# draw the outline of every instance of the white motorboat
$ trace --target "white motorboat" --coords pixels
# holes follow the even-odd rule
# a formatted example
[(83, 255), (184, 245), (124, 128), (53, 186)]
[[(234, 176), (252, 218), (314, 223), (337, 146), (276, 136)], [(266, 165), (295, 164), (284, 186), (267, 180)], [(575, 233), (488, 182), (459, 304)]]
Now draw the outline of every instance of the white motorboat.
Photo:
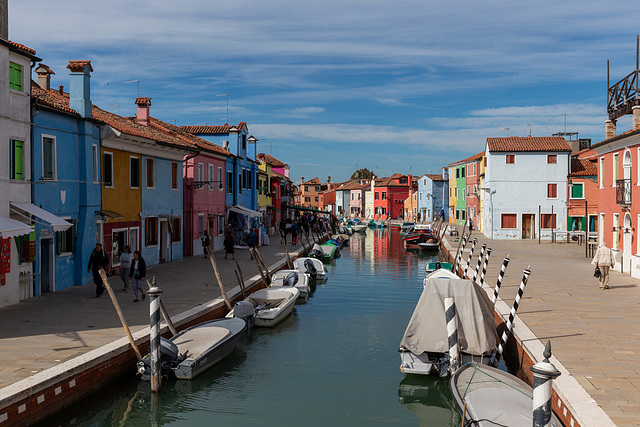
[[(463, 424), (484, 427), (503, 425), (508, 426), (531, 426), (533, 422), (533, 392), (530, 386), (520, 379), (504, 371), (492, 367), (473, 363), (462, 365), (452, 376), (450, 380), (450, 389), (456, 405), (464, 415)], [(551, 419), (551, 426), (558, 427), (563, 426), (553, 413)]]
[(318, 278), (322, 279), (326, 276), (327, 270), (324, 264), (321, 260), (315, 258), (307, 257), (302, 257), (294, 260), (293, 264), (295, 269), (303, 272), (307, 274), (311, 280)]
[(364, 224), (354, 224), (353, 227), (353, 231), (356, 232), (366, 232), (368, 225)]
[(456, 306), (459, 350), (459, 360), (461, 364), (475, 361), (489, 365), (495, 351), (498, 337), (494, 322), (493, 306), (485, 291), (471, 281), (448, 276), (453, 273), (440, 269), (431, 274), (425, 281), (425, 286), (402, 339), (399, 349), (401, 360), (400, 370), (405, 373), (428, 375), (439, 374), (443, 376), (449, 371), (449, 347), (444, 299), (448, 297), (453, 298)]
[(303, 272), (296, 270), (280, 270), (272, 275), (270, 288), (295, 287), (300, 293), (298, 300), (304, 302), (308, 301), (310, 289), (308, 276)]
[(242, 301), (238, 302), (226, 317), (234, 317), (237, 310), (242, 309), (243, 315), (238, 317), (245, 318), (246, 309), (249, 304), (254, 308), (253, 325), (261, 327), (272, 327), (280, 322), (285, 318), (292, 313), (297, 299), (300, 293), (298, 289), (294, 287), (280, 287), (276, 288), (271, 288), (261, 289), (253, 293)]
[(434, 271), (429, 272), (428, 268), (427, 266), (427, 270), (428, 274), (423, 281), (423, 287), (426, 287), (428, 282), (430, 278), (444, 278), (459, 279), (459, 277), (451, 271), (446, 269), (447, 268), (441, 268)]
[[(161, 338), (161, 350), (162, 372), (163, 376), (176, 379), (192, 379), (221, 360), (233, 351), (240, 335), (246, 328), (246, 323), (242, 319), (232, 318), (222, 318), (203, 323), (186, 329), (169, 339)], [(148, 355), (137, 363), (138, 373), (142, 375), (143, 379), (148, 380), (150, 373), (150, 355)]]

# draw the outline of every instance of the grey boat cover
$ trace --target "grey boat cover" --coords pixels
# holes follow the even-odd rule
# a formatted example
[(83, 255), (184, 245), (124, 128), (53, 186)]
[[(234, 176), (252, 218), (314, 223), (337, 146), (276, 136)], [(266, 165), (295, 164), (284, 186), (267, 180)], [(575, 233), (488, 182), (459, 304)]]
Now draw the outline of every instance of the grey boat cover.
[(495, 349), (497, 340), (497, 333), (494, 323), (493, 307), (485, 291), (469, 280), (433, 276), (425, 279), (425, 286), (407, 327), (400, 345), (414, 354), (419, 355), (425, 352), (434, 352), (445, 353), (449, 351), (444, 304), (444, 297), (453, 297), (455, 302), (458, 321), (458, 337), (460, 345), (460, 351), (477, 356), (488, 355)]

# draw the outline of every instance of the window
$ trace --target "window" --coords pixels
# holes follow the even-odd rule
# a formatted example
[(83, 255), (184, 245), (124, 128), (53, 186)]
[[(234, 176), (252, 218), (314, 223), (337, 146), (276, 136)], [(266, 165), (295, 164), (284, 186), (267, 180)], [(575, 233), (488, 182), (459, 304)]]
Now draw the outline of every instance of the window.
[[(15, 242), (18, 252), (18, 256), (19, 264), (30, 263), (35, 262), (36, 254), (36, 234), (34, 230), (31, 233), (20, 236), (14, 238)], [(31, 225), (32, 229), (35, 227)]]
[(422, 201), (422, 193), (419, 193), (419, 200)]
[(541, 228), (545, 229), (556, 228), (556, 215), (555, 213), (553, 214), (542, 214), (541, 217)]
[(605, 161), (604, 157), (601, 157), (600, 160), (600, 166), (599, 170), (600, 174), (600, 188), (603, 188), (605, 185)]
[(613, 181), (612, 185), (615, 186), (616, 182), (619, 178), (618, 167), (619, 169), (619, 157), (617, 153), (613, 155)]
[(354, 199), (355, 194), (353, 193), (351, 193), (351, 200), (355, 200)]
[(22, 91), (22, 66), (16, 63), (10, 62), (10, 75), (9, 77), (10, 89)]
[(252, 171), (249, 169), (247, 169), (246, 172), (246, 181), (245, 179), (246, 184), (246, 188), (250, 190), (252, 189)]
[(223, 176), (222, 167), (218, 167), (217, 170), (217, 172), (218, 190), (221, 191), (223, 190)]
[(147, 217), (145, 220), (145, 246), (152, 246), (157, 245), (158, 241), (158, 217)]
[(113, 188), (113, 154), (109, 152), (104, 152), (103, 155), (103, 184), (107, 187)]
[(455, 170), (455, 175), (456, 179), (460, 178), (460, 175), (459, 170), (457, 167)]
[(319, 199), (316, 195), (315, 200), (316, 203), (317, 201), (318, 203)]
[(557, 198), (557, 184), (555, 183), (551, 183), (547, 184), (547, 198)]
[(464, 178), (466, 175), (466, 167), (463, 166), (461, 169), (461, 178)]
[(309, 186), (304, 186), (304, 191), (307, 192), (309, 191)]
[(506, 156), (506, 164), (514, 164), (515, 162), (515, 155), (513, 154), (509, 154), (507, 155)]
[(379, 200), (379, 193), (377, 190), (374, 194), (374, 200)]
[(209, 190), (213, 190), (214, 186), (213, 184), (214, 178), (214, 165), (210, 164), (208, 166), (208, 178), (209, 182), (208, 187), (209, 185)]
[(320, 191), (320, 187), (318, 186), (316, 186), (315, 189), (316, 192), (319, 192)]
[(46, 180), (54, 180), (56, 177), (56, 158), (55, 139), (52, 137), (42, 136), (42, 160), (43, 174), (42, 178)]
[(21, 141), (10, 139), (10, 179), (19, 180), (24, 180), (24, 173), (23, 169), (24, 167), (23, 154), (24, 156), (23, 149), (24, 143)]
[(506, 229), (516, 229), (517, 227), (517, 214), (501, 214), (501, 228)]
[(571, 198), (574, 199), (580, 199), (584, 198), (583, 195), (583, 188), (584, 184), (582, 183), (574, 183), (572, 187), (571, 188)]
[(232, 194), (233, 192), (233, 174), (231, 171), (227, 171), (227, 192), (228, 194)]
[(77, 231), (76, 224), (76, 220), (68, 219), (64, 219), (73, 225), (70, 228), (64, 231), (56, 232), (56, 251), (57, 255), (66, 254), (75, 252)]
[(94, 144), (92, 147), (93, 155), (93, 180), (95, 184), (99, 183), (99, 160), (98, 149), (97, 145)]
[(550, 164), (557, 164), (557, 155), (555, 154), (549, 154), (547, 157), (547, 163)]
[(174, 242), (180, 242), (181, 240), (181, 220), (179, 217), (175, 217), (170, 219), (171, 227), (171, 241)]
[(174, 189), (178, 189), (178, 163), (176, 162), (172, 162), (171, 165), (171, 188)]
[(245, 150), (247, 149), (247, 142), (246, 135), (244, 134), (242, 134), (242, 149)]
[[(198, 163), (198, 180), (200, 183), (204, 182), (204, 167), (203, 163)], [(204, 186), (203, 186), (199, 188), (204, 188)]]
[(243, 173), (239, 172), (241, 173), (238, 173), (238, 194), (242, 194), (243, 177)]
[(384, 190), (382, 193), (382, 200), (386, 200), (387, 199), (386, 194), (386, 193)]
[(310, 197), (306, 196), (308, 197), (305, 197), (305, 202), (310, 202)]
[(218, 234), (219, 235), (223, 235), (224, 233), (225, 221), (225, 217), (223, 216), (217, 216)]
[(155, 188), (156, 186), (156, 172), (155, 161), (153, 158), (147, 157), (147, 188)]
[(204, 214), (202, 213), (200, 214), (198, 214), (198, 237), (201, 238), (204, 234)]
[(487, 157), (484, 157), (483, 161), (484, 165), (485, 169), (487, 165)]
[(140, 184), (140, 160), (138, 157), (130, 156), (130, 186), (133, 190), (139, 188)]

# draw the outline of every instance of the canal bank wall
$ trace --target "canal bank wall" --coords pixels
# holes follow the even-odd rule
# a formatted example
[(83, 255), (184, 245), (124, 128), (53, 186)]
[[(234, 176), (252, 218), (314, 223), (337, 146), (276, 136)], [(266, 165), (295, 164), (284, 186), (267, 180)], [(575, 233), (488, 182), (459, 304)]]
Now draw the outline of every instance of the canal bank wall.
[[(566, 427), (611, 426), (616, 425), (606, 413), (578, 382), (556, 357), (552, 356), (550, 360), (561, 374), (553, 383), (552, 398), (552, 409), (554, 413)], [(511, 371), (533, 387), (533, 375), (530, 368), (543, 359), (544, 345), (519, 316), (515, 315), (513, 330), (507, 341), (503, 359)], [(494, 321), (500, 337), (506, 326), (506, 322), (510, 315), (511, 307), (499, 296), (494, 308)], [(453, 239), (449, 240), (445, 238), (441, 247), (441, 253), (445, 260), (452, 263), (458, 249), (458, 242)], [(488, 284), (497, 276), (489, 275), (483, 287), (490, 299), (493, 295), (495, 289)], [(464, 266), (469, 254), (469, 248), (467, 247), (461, 261)], [(472, 268), (477, 262), (477, 251), (471, 264)], [(507, 254), (492, 254), (500, 260), (502, 256), (507, 256)], [(533, 274), (531, 280), (537, 280)]]
[[(19, 381), (0, 389), (0, 426), (27, 425), (41, 421), (82, 399), (98, 393), (100, 389), (126, 376), (131, 376), (135, 374), (136, 355), (127, 338), (123, 337)], [(173, 316), (172, 321), (179, 331), (203, 322), (223, 317), (228, 311), (224, 299), (220, 296)], [(142, 355), (147, 354), (149, 347), (149, 326), (132, 333), (134, 340)], [(251, 293), (264, 287), (263, 279), (257, 274), (244, 281), (246, 292)], [(240, 285), (225, 291), (232, 305), (243, 298)], [(287, 261), (285, 256), (269, 266), (269, 271), (274, 272), (286, 267)], [(304, 247), (294, 248), (290, 253), (292, 260), (304, 253)], [(163, 322), (162, 334), (167, 337), (171, 335), (168, 326)], [(222, 259), (220, 255), (218, 262)]]

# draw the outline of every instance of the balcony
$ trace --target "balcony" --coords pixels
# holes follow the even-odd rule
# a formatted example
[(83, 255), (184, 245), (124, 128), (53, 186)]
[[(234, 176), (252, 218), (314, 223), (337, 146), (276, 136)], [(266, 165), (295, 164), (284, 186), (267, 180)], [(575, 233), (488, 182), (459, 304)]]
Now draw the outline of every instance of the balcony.
[(631, 179), (622, 179), (616, 181), (616, 203), (621, 205), (630, 206), (631, 204)]

